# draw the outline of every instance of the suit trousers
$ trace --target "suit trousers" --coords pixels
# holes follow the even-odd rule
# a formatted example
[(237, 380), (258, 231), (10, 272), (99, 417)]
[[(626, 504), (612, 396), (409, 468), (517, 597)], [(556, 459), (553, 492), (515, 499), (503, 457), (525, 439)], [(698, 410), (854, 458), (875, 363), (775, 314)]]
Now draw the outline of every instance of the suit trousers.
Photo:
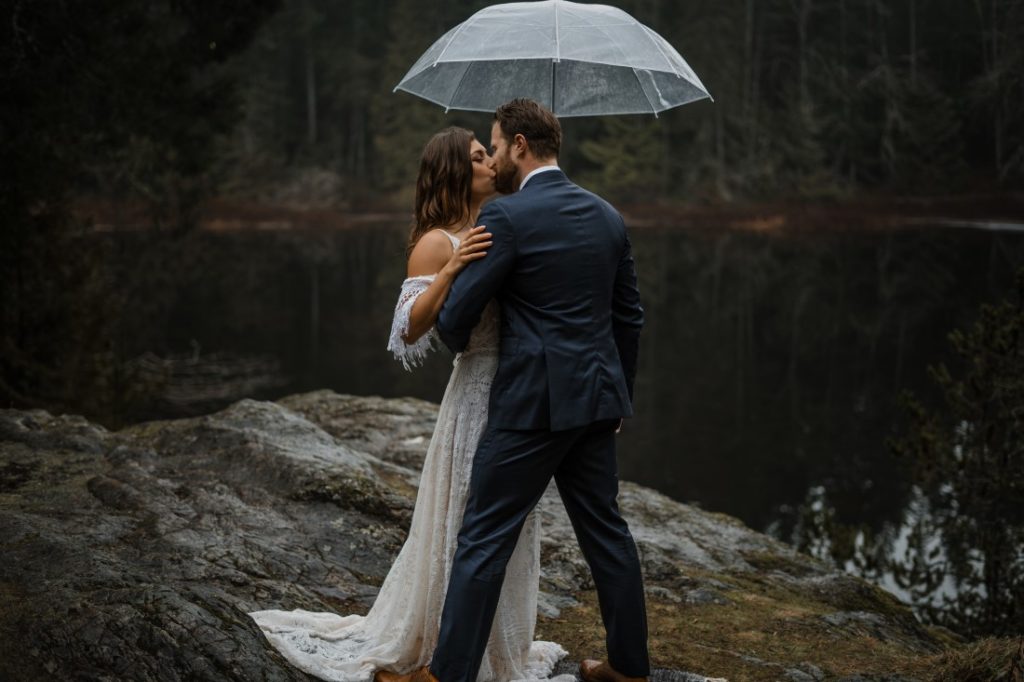
[(439, 638), (429, 669), (440, 682), (475, 682), (487, 643), (508, 562), (526, 518), (541, 497), (553, 476), (596, 586), (606, 635), (608, 660), (614, 669), (629, 677), (646, 677), (649, 673), (646, 614), (641, 571), (635, 543), (617, 505), (618, 482), (614, 432), (619, 420), (605, 420), (565, 431), (500, 429), (488, 427), (481, 439), (474, 460), (467, 501), (441, 619)]

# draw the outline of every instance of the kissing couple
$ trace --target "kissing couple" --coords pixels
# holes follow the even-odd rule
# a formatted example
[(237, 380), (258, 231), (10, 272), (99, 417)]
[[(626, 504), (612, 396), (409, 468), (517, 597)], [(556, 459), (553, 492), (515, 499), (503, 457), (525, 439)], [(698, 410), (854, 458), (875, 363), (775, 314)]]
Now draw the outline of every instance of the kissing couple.
[(425, 459), (409, 535), (367, 616), (265, 610), (251, 614), (274, 646), (294, 665), (321, 679), (354, 682), (480, 682), (548, 679), (565, 650), (557, 643), (534, 641), (540, 568), (540, 526), (535, 507), (553, 477), (595, 583), (606, 633), (607, 661), (584, 660), (579, 671), (586, 682), (616, 682), (647, 678), (649, 671), (644, 593), (637, 548), (617, 505), (618, 484), (614, 438), (624, 417), (630, 416), (642, 315), (631, 247), (622, 217), (608, 202), (570, 182), (557, 165), (562, 133), (557, 117), (533, 100), (514, 99), (495, 110), (489, 151), (467, 130), (451, 127), (436, 134), (425, 146), (416, 183), (415, 218), (409, 241), (408, 273), (397, 304), (389, 347), (407, 368), (423, 359), (437, 337), (457, 355)]

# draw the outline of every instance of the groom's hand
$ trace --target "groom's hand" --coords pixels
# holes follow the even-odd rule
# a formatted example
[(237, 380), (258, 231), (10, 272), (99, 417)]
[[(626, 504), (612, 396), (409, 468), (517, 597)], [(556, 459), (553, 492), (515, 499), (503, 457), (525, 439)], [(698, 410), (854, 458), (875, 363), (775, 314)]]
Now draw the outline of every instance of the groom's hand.
[(623, 426), (624, 420), (625, 419), (621, 418), (620, 419), (617, 426), (615, 430), (616, 435), (617, 434), (621, 432)]

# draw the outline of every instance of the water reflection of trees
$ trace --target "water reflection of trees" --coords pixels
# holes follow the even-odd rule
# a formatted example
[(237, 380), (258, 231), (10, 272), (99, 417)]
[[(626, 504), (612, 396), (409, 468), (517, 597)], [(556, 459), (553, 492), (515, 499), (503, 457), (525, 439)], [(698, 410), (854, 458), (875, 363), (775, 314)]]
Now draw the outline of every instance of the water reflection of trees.
[(929, 409), (913, 396), (903, 398), (911, 419), (905, 434), (892, 444), (893, 451), (912, 466), (914, 488), (900, 523), (888, 525), (878, 534), (838, 522), (823, 487), (812, 487), (793, 535), (802, 550), (834, 560), (901, 593), (924, 619), (972, 635), (1018, 633), (1024, 612), (1024, 348), (1024, 272), (1019, 272), (1015, 300), (983, 306), (976, 322), (948, 336), (957, 360), (952, 370), (944, 362), (932, 367), (929, 372), (943, 399), (940, 407)]
[[(636, 238), (643, 296), (649, 319), (643, 341), (637, 417), (624, 446), (624, 472), (632, 478), (654, 483), (674, 496), (729, 511), (762, 528), (775, 518), (770, 501), (798, 504), (811, 483), (828, 482), (835, 503), (845, 518), (894, 518), (909, 492), (902, 476), (894, 476), (882, 442), (899, 414), (895, 399), (901, 387), (925, 384), (925, 363), (942, 358), (945, 331), (988, 295), (989, 235), (925, 231), (863, 232), (820, 232), (786, 236), (710, 230), (703, 232), (646, 232)], [(1024, 252), (1015, 240), (995, 264), (995, 280), (1004, 283)], [(666, 457), (680, 460), (669, 472), (662, 466)]]

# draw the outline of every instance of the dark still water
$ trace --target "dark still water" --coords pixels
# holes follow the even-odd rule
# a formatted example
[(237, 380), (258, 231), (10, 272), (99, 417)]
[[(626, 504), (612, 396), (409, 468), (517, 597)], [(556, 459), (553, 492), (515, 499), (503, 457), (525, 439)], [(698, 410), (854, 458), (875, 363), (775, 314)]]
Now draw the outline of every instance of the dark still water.
[[(1014, 269), (1024, 263), (1024, 233), (922, 226), (888, 230), (759, 233), (709, 228), (700, 230), (637, 228), (632, 233), (647, 321), (642, 338), (635, 418), (628, 422), (620, 441), (621, 478), (651, 486), (677, 499), (737, 516), (756, 529), (772, 528), (784, 538), (810, 488), (823, 485), (839, 519), (874, 526), (897, 519), (910, 494), (910, 483), (884, 442), (903, 427), (898, 392), (908, 388), (927, 402), (936, 399), (926, 372), (927, 365), (952, 359), (946, 333), (974, 320), (979, 304), (1011, 296)], [(276, 358), (285, 383), (256, 394), (268, 398), (325, 387), (344, 393), (419, 397), (439, 402), (452, 360), (443, 350), (424, 367), (408, 374), (385, 350), (394, 305), (404, 273), (405, 224), (390, 219), (344, 230), (200, 232), (178, 244), (175, 271), (165, 273), (146, 233), (106, 234), (122, 262), (131, 320), (125, 321), (123, 356), (207, 356), (218, 352)], [(121, 418), (130, 420), (174, 415), (168, 407), (141, 398), (125, 405)]]

